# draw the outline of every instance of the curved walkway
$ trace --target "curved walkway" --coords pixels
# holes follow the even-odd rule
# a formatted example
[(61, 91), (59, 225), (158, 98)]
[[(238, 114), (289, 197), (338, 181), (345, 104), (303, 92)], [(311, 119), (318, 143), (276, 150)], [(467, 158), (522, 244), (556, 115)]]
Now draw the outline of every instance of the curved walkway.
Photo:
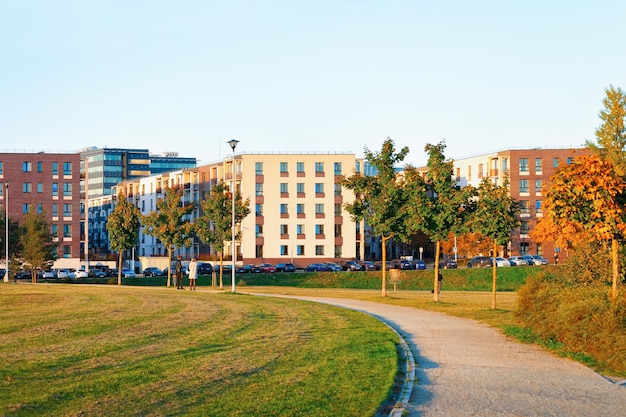
[[(417, 417), (515, 416), (614, 417), (626, 414), (626, 386), (614, 384), (581, 364), (557, 357), (535, 346), (522, 344), (508, 338), (497, 330), (474, 321), (417, 309), (349, 299), (308, 297), (298, 296), (294, 298), (336, 305), (369, 313), (388, 323), (400, 333), (411, 347), (417, 364), (416, 381), (404, 416)], [(286, 297), (290, 296), (263, 294), (271, 296)]]

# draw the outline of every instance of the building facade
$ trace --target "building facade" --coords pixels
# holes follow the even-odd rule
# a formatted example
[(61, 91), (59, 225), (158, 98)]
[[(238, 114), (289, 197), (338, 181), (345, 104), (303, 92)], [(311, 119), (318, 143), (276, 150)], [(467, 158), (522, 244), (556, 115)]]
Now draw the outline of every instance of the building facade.
[(471, 186), (478, 187), (483, 178), (488, 178), (498, 185), (503, 184), (504, 179), (508, 177), (510, 184), (510, 195), (520, 203), (521, 212), (520, 217), (521, 224), (520, 228), (513, 231), (509, 245), (503, 249), (502, 255), (514, 255), (539, 254), (551, 260), (558, 253), (560, 259), (564, 259), (568, 256), (565, 249), (556, 247), (552, 242), (539, 243), (534, 240), (530, 233), (539, 220), (543, 217), (543, 199), (546, 188), (550, 186), (550, 178), (561, 164), (570, 164), (575, 157), (590, 154), (589, 150), (585, 148), (553, 149), (530, 149), (508, 150), (455, 160), (454, 165), (455, 180), (459, 186)]
[(31, 211), (45, 213), (51, 226), (51, 231), (57, 244), (57, 257), (63, 259), (80, 257), (80, 243), (81, 239), (80, 230), (81, 203), (80, 188), (80, 158), (78, 153), (39, 153), (0, 153), (0, 203), (3, 209), (7, 209), (8, 217), (22, 224), (25, 214)]

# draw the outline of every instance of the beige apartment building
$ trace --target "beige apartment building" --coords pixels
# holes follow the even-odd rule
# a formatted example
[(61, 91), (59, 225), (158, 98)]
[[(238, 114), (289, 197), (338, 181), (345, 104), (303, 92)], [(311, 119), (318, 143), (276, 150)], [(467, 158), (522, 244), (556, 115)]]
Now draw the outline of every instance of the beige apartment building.
[(558, 248), (551, 242), (540, 243), (535, 241), (530, 233), (539, 220), (543, 217), (543, 202), (544, 190), (550, 185), (549, 181), (558, 166), (562, 164), (570, 164), (575, 157), (590, 154), (589, 150), (585, 148), (547, 149), (537, 148), (533, 149), (525, 149), (507, 150), (454, 160), (454, 172), (458, 186), (465, 186), (469, 185), (477, 187), (484, 178), (489, 178), (497, 184), (501, 184), (507, 175), (510, 181), (510, 195), (520, 202), (521, 208), (520, 218), (521, 224), (520, 228), (513, 231), (509, 244), (502, 248), (502, 255), (540, 254), (552, 261), (558, 252), (560, 260), (567, 257), (567, 248)]
[[(241, 223), (242, 239), (236, 244), (238, 264), (266, 262), (272, 263), (291, 262), (300, 268), (312, 263), (343, 259), (363, 259), (365, 248), (362, 224), (354, 223), (344, 208), (344, 203), (354, 200), (352, 192), (341, 186), (341, 178), (362, 171), (363, 161), (351, 153), (241, 153), (234, 156), (234, 178), (237, 189), (245, 199), (249, 199), (251, 212)], [(223, 181), (232, 186), (233, 176), (233, 157), (229, 156), (221, 161), (205, 165), (123, 182), (117, 185), (112, 192), (114, 200), (119, 190), (145, 214), (155, 210), (157, 199), (162, 198), (164, 185), (183, 186), (183, 203), (194, 203), (196, 208), (188, 220), (192, 221), (200, 215), (200, 201), (206, 197), (214, 186)], [(164, 256), (167, 252), (156, 238), (144, 234), (142, 229), (138, 245), (135, 251), (138, 259)], [(191, 247), (178, 249), (175, 254), (188, 259), (194, 256), (200, 259), (213, 260), (216, 254), (213, 249), (197, 241)], [(227, 242), (224, 257), (231, 258), (231, 244)]]

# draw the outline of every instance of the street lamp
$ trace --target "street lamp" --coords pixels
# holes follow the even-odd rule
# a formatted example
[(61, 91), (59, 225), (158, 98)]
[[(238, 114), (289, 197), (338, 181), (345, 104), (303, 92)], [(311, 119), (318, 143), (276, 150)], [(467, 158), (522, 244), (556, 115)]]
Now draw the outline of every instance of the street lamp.
[(4, 280), (5, 283), (9, 282), (9, 229), (8, 206), (8, 195), (9, 183), (5, 181), (5, 256), (6, 262)]
[(235, 172), (235, 149), (239, 141), (234, 139), (227, 142), (232, 148), (232, 183), (231, 188), (232, 210), (231, 226), (232, 230), (231, 252), (232, 264), (231, 274), (232, 286), (232, 292), (235, 293), (236, 291), (235, 275), (236, 265), (236, 258), (235, 225), (235, 193), (236, 189)]

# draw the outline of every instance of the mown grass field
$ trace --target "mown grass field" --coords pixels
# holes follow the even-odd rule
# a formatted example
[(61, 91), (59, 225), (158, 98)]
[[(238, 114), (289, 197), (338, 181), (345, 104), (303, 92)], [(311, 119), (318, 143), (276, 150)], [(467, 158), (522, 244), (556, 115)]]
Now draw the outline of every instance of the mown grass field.
[(120, 415), (155, 416), (373, 416), (392, 390), (397, 367), (396, 335), (374, 318), (349, 310), (300, 301), (235, 294), (180, 291), (174, 289), (79, 285), (58, 285), (2, 284), (0, 290), (0, 414), (6, 416), (113, 416)]

